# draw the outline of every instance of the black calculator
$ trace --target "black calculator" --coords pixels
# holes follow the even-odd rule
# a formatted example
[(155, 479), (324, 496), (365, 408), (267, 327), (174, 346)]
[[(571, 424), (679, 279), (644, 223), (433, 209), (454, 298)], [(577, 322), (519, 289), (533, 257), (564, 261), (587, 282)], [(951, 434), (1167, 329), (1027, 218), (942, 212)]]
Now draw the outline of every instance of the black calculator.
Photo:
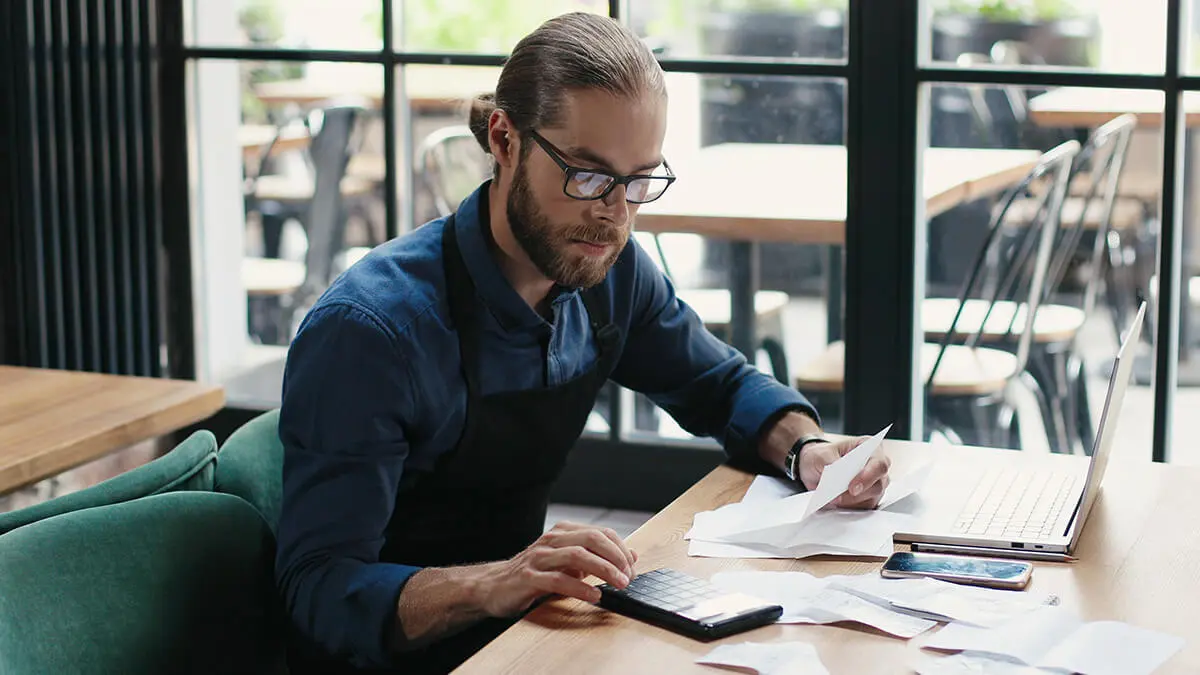
[(668, 568), (661, 568), (635, 577), (627, 587), (619, 590), (609, 584), (599, 585), (602, 595), (599, 606), (627, 616), (659, 625), (700, 640), (717, 639), (772, 623), (782, 615), (782, 607), (747, 595), (722, 591), (706, 581)]

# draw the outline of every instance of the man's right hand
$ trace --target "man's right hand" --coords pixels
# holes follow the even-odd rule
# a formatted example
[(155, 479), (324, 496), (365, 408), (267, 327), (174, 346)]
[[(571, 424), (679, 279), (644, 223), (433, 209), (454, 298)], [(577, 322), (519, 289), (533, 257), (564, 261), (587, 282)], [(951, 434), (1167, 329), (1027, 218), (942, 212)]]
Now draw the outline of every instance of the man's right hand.
[(564, 522), (545, 533), (526, 549), (509, 560), (465, 566), (422, 569), (412, 576), (400, 593), (395, 644), (398, 648), (414, 648), (433, 641), (487, 617), (512, 617), (527, 609), (539, 598), (553, 594), (577, 598), (587, 602), (599, 602), (601, 591), (582, 580), (590, 574), (619, 588), (626, 587), (633, 575), (637, 557), (613, 530)]
[(582, 580), (590, 574), (618, 588), (625, 588), (633, 576), (637, 556), (612, 529), (563, 522), (556, 525), (523, 551), (509, 560), (492, 564), (489, 570), (487, 586), (481, 589), (484, 593), (484, 609), (488, 615), (496, 617), (512, 616), (526, 610), (539, 598), (552, 594), (576, 598), (588, 602), (598, 602), (601, 596), (600, 590)]

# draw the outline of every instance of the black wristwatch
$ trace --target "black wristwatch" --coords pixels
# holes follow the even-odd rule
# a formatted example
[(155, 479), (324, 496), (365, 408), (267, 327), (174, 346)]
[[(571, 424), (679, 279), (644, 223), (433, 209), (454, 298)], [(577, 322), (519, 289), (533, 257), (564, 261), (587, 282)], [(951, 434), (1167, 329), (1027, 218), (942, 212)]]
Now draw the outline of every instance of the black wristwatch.
[(787, 455), (784, 465), (784, 471), (788, 478), (795, 482), (799, 482), (798, 467), (798, 463), (801, 452), (807, 445), (814, 443), (828, 443), (831, 441), (820, 435), (813, 434), (803, 436), (796, 440)]

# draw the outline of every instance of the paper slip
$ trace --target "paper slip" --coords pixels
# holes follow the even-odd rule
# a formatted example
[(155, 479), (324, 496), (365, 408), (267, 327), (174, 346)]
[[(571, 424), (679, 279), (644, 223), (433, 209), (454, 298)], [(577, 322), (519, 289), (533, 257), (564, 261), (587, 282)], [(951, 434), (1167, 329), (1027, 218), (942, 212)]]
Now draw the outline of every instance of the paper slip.
[(877, 508), (881, 510), (886, 510), (919, 492), (926, 482), (934, 467), (933, 462), (926, 462), (892, 481), (885, 492)]
[(1183, 647), (1184, 639), (1114, 621), (1083, 623), (1070, 610), (1048, 606), (995, 628), (979, 628), (957, 623), (948, 625), (931, 639), (925, 648), (975, 652), (1010, 657), (1028, 665), (1083, 673), (1087, 675), (1149, 675)]
[(869, 600), (884, 603), (896, 609), (946, 621), (957, 621), (983, 627), (995, 627), (1058, 601), (1056, 596), (1026, 592), (992, 589), (962, 585), (927, 578), (913, 579), (887, 579), (875, 574), (829, 577), (831, 585)]
[(718, 646), (705, 656), (695, 660), (698, 664), (729, 666), (751, 670), (762, 675), (829, 675), (828, 670), (824, 667), (814, 646), (808, 643), (798, 642), (763, 643), (744, 642), (736, 644)]
[(787, 478), (779, 478), (772, 476), (758, 475), (754, 479), (740, 503), (762, 503), (780, 500), (799, 493), (797, 486)]
[(882, 543), (878, 549), (872, 552), (848, 549), (816, 544), (798, 546), (786, 549), (777, 549), (763, 545), (752, 546), (699, 540), (689, 541), (688, 555), (692, 557), (764, 559), (798, 559), (821, 555), (886, 558), (895, 550), (890, 539)]
[(914, 669), (918, 675), (1050, 675), (1061, 671), (1042, 669), (987, 655), (964, 652), (956, 655), (934, 658), (926, 657), (915, 665)]
[(805, 519), (847, 491), (852, 480), (865, 466), (871, 457), (878, 449), (892, 425), (889, 425), (881, 431), (863, 442), (838, 460), (827, 466), (823, 471), (817, 487), (810, 493), (812, 497), (799, 520)]
[(850, 621), (867, 625), (900, 638), (911, 638), (935, 626), (936, 622), (903, 614), (830, 586), (827, 579), (821, 579), (802, 572), (728, 572), (715, 574), (710, 581), (723, 590), (745, 593), (782, 606), (784, 611), (777, 623), (799, 623), (822, 624)]
[(835, 510), (815, 513), (802, 523), (788, 522), (741, 531), (719, 532), (715, 535), (708, 535), (698, 532), (694, 536), (703, 540), (754, 545), (764, 545), (778, 549), (789, 549), (801, 546), (821, 545), (864, 553), (873, 553), (892, 543), (895, 532), (912, 524), (912, 516), (883, 511), (863, 510)]

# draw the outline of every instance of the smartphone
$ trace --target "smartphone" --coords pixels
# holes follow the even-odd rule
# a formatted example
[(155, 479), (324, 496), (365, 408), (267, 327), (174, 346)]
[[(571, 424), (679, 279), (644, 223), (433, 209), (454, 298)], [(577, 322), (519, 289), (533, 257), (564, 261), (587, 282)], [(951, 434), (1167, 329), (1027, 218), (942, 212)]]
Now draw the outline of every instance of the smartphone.
[(964, 584), (1015, 590), (1024, 589), (1030, 581), (1033, 569), (1032, 563), (1021, 561), (926, 553), (896, 552), (886, 561), (880, 573), (884, 578), (905, 578), (926, 577)]

